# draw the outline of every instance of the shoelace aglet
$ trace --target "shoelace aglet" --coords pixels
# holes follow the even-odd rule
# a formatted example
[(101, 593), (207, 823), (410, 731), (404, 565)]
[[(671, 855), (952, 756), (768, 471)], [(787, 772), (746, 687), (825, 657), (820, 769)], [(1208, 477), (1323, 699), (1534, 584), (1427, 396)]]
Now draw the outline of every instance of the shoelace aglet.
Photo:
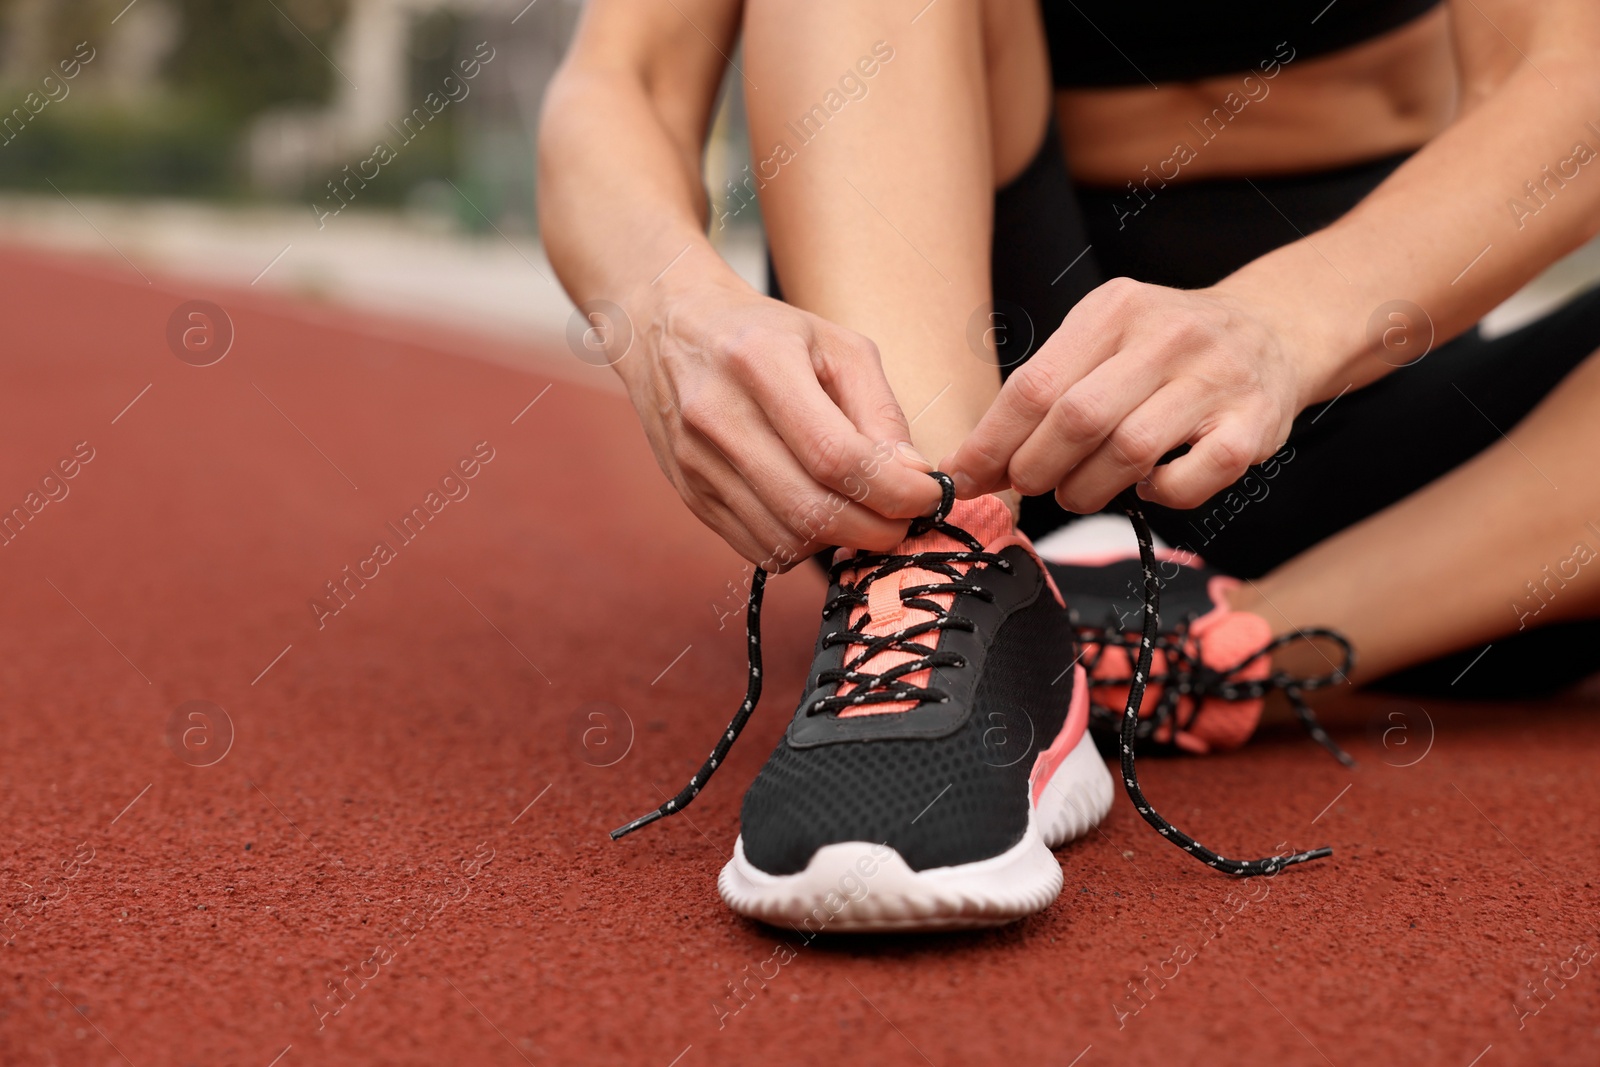
[(620, 827), (609, 832), (610, 839), (615, 841), (663, 817), (667, 814), (664, 808), (658, 808)]

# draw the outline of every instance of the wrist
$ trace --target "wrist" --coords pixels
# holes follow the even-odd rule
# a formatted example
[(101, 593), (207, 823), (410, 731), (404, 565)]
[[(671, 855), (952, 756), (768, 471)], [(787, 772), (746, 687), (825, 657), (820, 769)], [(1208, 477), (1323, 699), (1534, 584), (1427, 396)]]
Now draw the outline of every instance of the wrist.
[[(584, 334), (586, 347), (590, 336), (604, 334), (606, 346), (590, 361), (609, 366), (632, 388), (636, 370), (650, 365), (655, 360), (638, 358), (645, 350), (659, 351), (663, 335), (676, 324), (681, 329), (685, 321), (683, 308), (701, 305), (718, 294), (756, 293), (703, 239), (667, 253), (646, 249), (634, 257), (636, 263), (645, 264), (652, 273), (637, 272), (615, 282), (609, 289), (593, 288), (587, 291), (574, 314), (589, 318), (597, 329)], [(623, 358), (633, 352), (634, 358)]]
[(696, 237), (670, 254), (654, 257), (662, 260), (660, 267), (647, 276), (642, 273), (623, 291), (622, 305), (639, 326), (659, 322), (683, 301), (703, 296), (708, 292), (740, 293), (749, 294), (755, 291), (715, 250), (701, 235)]
[(1269, 262), (1297, 248), (1291, 245), (1245, 266), (1214, 286), (1215, 292), (1241, 302), (1277, 342), (1277, 348), (1294, 379), (1296, 413), (1320, 401), (1331, 399), (1351, 384), (1351, 366), (1361, 356), (1361, 323), (1352, 328), (1350, 323), (1361, 317), (1345, 305), (1345, 284), (1334, 290), (1319, 273), (1308, 277), (1291, 262)]

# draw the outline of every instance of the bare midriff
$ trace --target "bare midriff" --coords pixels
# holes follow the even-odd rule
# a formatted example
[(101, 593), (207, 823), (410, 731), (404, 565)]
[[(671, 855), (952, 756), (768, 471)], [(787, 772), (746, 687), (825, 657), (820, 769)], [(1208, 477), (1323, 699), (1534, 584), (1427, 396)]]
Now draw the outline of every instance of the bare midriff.
[(1148, 86), (1057, 90), (1056, 110), (1072, 174), (1081, 184), (1116, 187), (1156, 175), (1168, 183), (1206, 178), (1290, 174), (1335, 168), (1415, 149), (1441, 131), (1455, 113), (1458, 89), (1447, 16), (1442, 8), (1382, 36), (1334, 54), (1314, 58), (1298, 57), (1287, 44), (1249, 71), (1191, 82)]

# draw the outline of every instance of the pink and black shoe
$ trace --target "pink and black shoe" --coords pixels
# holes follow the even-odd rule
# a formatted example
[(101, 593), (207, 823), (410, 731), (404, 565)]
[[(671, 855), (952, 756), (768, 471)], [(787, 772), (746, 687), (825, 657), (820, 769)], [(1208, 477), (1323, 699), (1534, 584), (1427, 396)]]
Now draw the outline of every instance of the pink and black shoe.
[[(1240, 581), (1211, 569), (1193, 552), (1153, 545), (1162, 611), (1136, 737), (1146, 747), (1167, 746), (1197, 755), (1237, 749), (1255, 732), (1268, 692), (1282, 690), (1310, 735), (1347, 767), (1354, 761), (1322, 728), (1302, 694), (1344, 681), (1353, 666), (1354, 652), (1348, 640), (1334, 630), (1316, 628), (1274, 637), (1269, 621), (1254, 613), (1232, 609), (1228, 598)], [(1110, 516), (1093, 516), (1041, 541), (1040, 549), (1057, 584), (1069, 593), (1076, 636), (1091, 685), (1091, 727), (1102, 739), (1115, 739), (1139, 649), (1143, 574), (1137, 547), (1126, 544), (1127, 527)], [(1272, 669), (1271, 654), (1290, 642), (1320, 640), (1335, 649), (1326, 674), (1299, 678)], [(1115, 527), (1121, 538), (1107, 539), (1108, 527)]]
[[(722, 898), (738, 914), (816, 932), (929, 930), (1004, 924), (1045, 908), (1058, 896), (1064, 876), (1051, 850), (1090, 831), (1108, 812), (1115, 787), (1089, 733), (1090, 685), (1075, 648), (1073, 619), (1045, 565), (997, 497), (956, 503), (950, 477), (936, 472), (944, 497), (934, 516), (915, 521), (906, 540), (891, 553), (841, 552), (830, 569), (831, 584), (805, 693), (784, 737), (746, 795), (733, 856), (718, 878)], [(1228, 859), (1202, 846), (1159, 815), (1141, 793), (1135, 767), (1135, 733), (1157, 636), (1161, 590), (1151, 554), (1141, 564), (1145, 610), (1128, 688), (1119, 747), (1123, 784), (1138, 813), (1163, 836), (1214, 869), (1237, 875), (1266, 874), (1330, 854), (1325, 848), (1255, 860)], [(759, 620), (766, 573), (758, 569), (752, 582), (747, 621), (750, 667), (746, 697), (702, 767), (678, 794), (648, 814), (611, 832), (614, 840), (684, 808), (705, 788), (754, 711), (762, 685)], [(1148, 530), (1136, 506), (1128, 508), (1143, 552), (1149, 553)]]
[[(734, 853), (718, 880), (722, 897), (735, 912), (771, 923), (835, 931), (920, 930), (998, 925), (1038, 911), (1055, 901), (1064, 877), (1052, 850), (1087, 832), (1103, 818), (1113, 801), (1114, 782), (1087, 733), (1088, 694), (1083, 671), (1067, 669), (1074, 657), (1071, 620), (1045, 570), (1005, 504), (993, 496), (957, 503), (949, 492), (939, 517), (918, 521), (903, 543), (890, 553), (840, 552), (834, 564), (811, 672), (790, 727), (745, 797)], [(759, 668), (752, 643), (752, 691), (703, 770), (660, 814), (688, 804), (721, 760), (752, 706)]]

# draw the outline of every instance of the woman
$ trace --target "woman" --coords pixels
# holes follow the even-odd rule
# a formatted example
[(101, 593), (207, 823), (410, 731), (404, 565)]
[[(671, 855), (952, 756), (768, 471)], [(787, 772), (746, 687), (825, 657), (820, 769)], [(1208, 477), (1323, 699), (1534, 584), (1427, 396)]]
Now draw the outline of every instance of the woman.
[[(1161, 697), (1148, 736), (1200, 752), (1243, 742), (1271, 671), (1327, 674), (1328, 648), (1278, 640), (1324, 626), (1345, 634), (1361, 655), (1349, 679), (1364, 684), (1459, 652), (1471, 678), (1537, 683), (1585, 674), (1600, 588), (1584, 565), (1600, 548), (1600, 484), (1588, 469), (1600, 429), (1586, 414), (1600, 398), (1600, 300), (1593, 293), (1511, 336), (1486, 342), (1473, 324), (1600, 224), (1600, 10), (1587, 0), (1252, 4), (1153, 10), (1121, 5), (1002, 0), (814, 5), (758, 0), (743, 4), (743, 79), (780, 304), (740, 283), (707, 243), (698, 158), (712, 101), (742, 20), (738, 2), (684, 0), (651, 13), (595, 2), (549, 98), (541, 150), (542, 220), (551, 258), (577, 301), (613, 300), (632, 318), (639, 348), (617, 363), (663, 468), (695, 511), (751, 561), (775, 570), (828, 543), (858, 550), (837, 561), (813, 675), (789, 733), (745, 799), (741, 840), (720, 884), (735, 909), (774, 920), (813, 915), (847, 872), (874, 870), (869, 891), (830, 922), (879, 928), (1000, 922), (1049, 904), (1061, 880), (1047, 849), (1089, 829), (1110, 803), (1104, 769), (1086, 747), (1083, 679), (1062, 695), (1064, 608), (1011, 516), (1018, 492), (1090, 514), (1135, 484), (1159, 533), (1249, 582), (1214, 581), (1188, 554), (1170, 559)], [(1117, 602), (1130, 573), (1069, 542), (1058, 574), (1068, 604), (1090, 605), (1089, 661), (1114, 674), (1107, 648), (1139, 644)], [(997, 760), (984, 725), (1025, 708), (1030, 761)], [(960, 501), (915, 525), (941, 494), (925, 457), (940, 458)], [(1224, 871), (1274, 870), (1311, 853), (1244, 865), (1186, 846)], [(742, 720), (664, 814), (692, 800)], [(1001, 384), (1000, 367), (1029, 354), (1028, 326), (1049, 338)], [(1142, 814), (1180, 843), (1187, 841), (1134, 796)]]

